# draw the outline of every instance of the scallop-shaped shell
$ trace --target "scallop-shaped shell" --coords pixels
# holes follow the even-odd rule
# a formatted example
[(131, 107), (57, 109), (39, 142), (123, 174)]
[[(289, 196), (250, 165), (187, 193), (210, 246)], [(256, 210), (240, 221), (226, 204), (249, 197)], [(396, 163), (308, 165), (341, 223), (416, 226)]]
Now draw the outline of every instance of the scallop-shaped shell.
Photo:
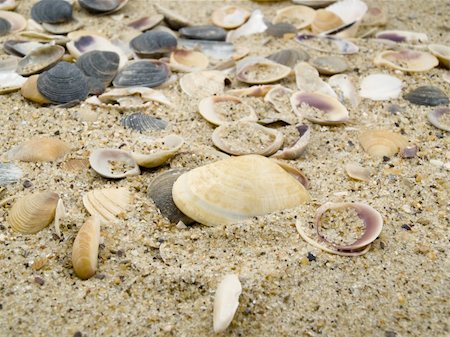
[(244, 101), (239, 98), (234, 96), (223, 95), (221, 96), (212, 96), (202, 99), (199, 103), (199, 113), (209, 122), (215, 125), (221, 125), (229, 122), (238, 121), (257, 121), (257, 115), (251, 106), (247, 105)]
[(172, 51), (177, 47), (177, 39), (171, 34), (167, 32), (163, 31), (148, 31), (137, 36), (130, 41), (130, 47), (134, 50), (137, 55), (141, 57), (154, 58), (159, 58)]
[(17, 13), (8, 11), (0, 10), (0, 19), (2, 19), (8, 22), (9, 24), (8, 32), (12, 33), (17, 32), (23, 31), (27, 26), (27, 22), (25, 18), (21, 15)]
[(395, 77), (385, 74), (372, 74), (363, 78), (361, 82), (360, 96), (366, 98), (373, 100), (385, 100), (394, 99), (399, 97), (403, 86), (402, 81)]
[(408, 146), (408, 141), (405, 137), (400, 134), (387, 130), (369, 130), (360, 134), (359, 140), (365, 152), (367, 152), (370, 156), (375, 157), (381, 157), (385, 156), (389, 157), (394, 155)]
[(214, 70), (208, 70), (206, 71), (201, 71), (188, 74), (184, 75), (179, 81), (180, 86), (183, 92), (189, 96), (195, 98), (201, 98), (209, 96), (222, 94), (224, 92), (226, 77), (224, 73), (220, 71)]
[(328, 53), (343, 54), (353, 54), (358, 52), (359, 50), (358, 46), (351, 42), (337, 37), (329, 36), (320, 36), (309, 34), (300, 34), (296, 36), (296, 41), (304, 47)]
[(349, 68), (349, 64), (347, 62), (345, 58), (337, 56), (322, 56), (312, 59), (311, 64), (318, 70), (320, 74), (325, 75), (332, 75), (344, 72)]
[(110, 83), (113, 79), (117, 73), (119, 67), (120, 57), (116, 52), (95, 50), (82, 54), (77, 60), (76, 64), (83, 72), (87, 76), (99, 78), (102, 82), (106, 83)]
[(399, 42), (420, 43), (428, 41), (428, 37), (426, 34), (417, 32), (397, 30), (388, 30), (379, 32), (374, 36), (378, 39), (382, 39), (389, 40), (395, 42)]
[(0, 187), (15, 183), (16, 182), (22, 177), (23, 173), (21, 169), (17, 166), (11, 163), (0, 163)]
[(322, 80), (317, 69), (305, 62), (300, 62), (294, 67), (294, 71), (296, 79), (296, 84), (298, 89), (303, 92), (316, 93), (320, 93), (334, 97), (337, 97), (336, 93), (333, 90), (329, 84)]
[(242, 8), (235, 6), (231, 5), (227, 5), (216, 9), (212, 14), (211, 19), (213, 23), (217, 26), (227, 29), (233, 29), (243, 25), (250, 15), (250, 12)]
[(162, 165), (166, 163), (170, 159), (176, 155), (184, 143), (184, 139), (177, 135), (172, 134), (167, 136), (162, 139), (162, 142), (164, 146), (164, 149), (159, 149), (151, 154), (132, 152), (130, 153), (131, 155), (139, 166), (147, 168), (154, 168)]
[(268, 56), (267, 59), (289, 67), (292, 68), (299, 62), (307, 61), (309, 59), (309, 55), (304, 51), (300, 49), (284, 49), (280, 51), (275, 53)]
[(245, 83), (254, 84), (261, 84), (272, 83), (280, 80), (288, 76), (291, 72), (291, 68), (269, 60), (262, 57), (248, 57), (238, 62), (236, 66), (236, 78), (240, 81)]
[(52, 68), (40, 74), (37, 83), (37, 87), (40, 93), (46, 98), (52, 102), (62, 104), (74, 101), (82, 101), (88, 96), (89, 90), (87, 79), (80, 69), (76, 65), (62, 61)]
[(291, 103), (295, 113), (301, 118), (304, 118), (314, 123), (322, 125), (338, 125), (347, 122), (349, 118), (349, 112), (337, 99), (330, 96), (319, 93), (309, 93), (297, 92), (292, 95), (291, 99)]
[(234, 155), (243, 155), (256, 154), (264, 156), (269, 156), (279, 150), (283, 144), (284, 137), (283, 134), (275, 129), (268, 128), (260, 125), (254, 122), (240, 121), (223, 124), (214, 130), (212, 134), (212, 140), (215, 146), (226, 153)]
[(345, 165), (345, 170), (348, 176), (353, 179), (361, 181), (369, 181), (370, 179), (370, 174), (371, 174), (370, 170), (356, 163), (351, 162)]
[(48, 23), (42, 23), (42, 27), (48, 32), (54, 34), (66, 34), (77, 30), (83, 27), (83, 23), (79, 20), (75, 18), (70, 19), (72, 20), (62, 23), (58, 23), (54, 24)]
[(40, 47), (32, 51), (19, 61), (16, 71), (18, 74), (27, 76), (33, 74), (38, 73), (50, 67), (59, 61), (63, 57), (65, 50), (62, 46), (56, 45), (45, 45), (47, 46)]
[(100, 218), (93, 216), (86, 220), (86, 221), (81, 227), (74, 241), (72, 252), (72, 263), (75, 274), (81, 279), (85, 280), (90, 278), (96, 273), (99, 247), (100, 241)]
[(316, 10), (315, 18), (311, 24), (311, 31), (315, 34), (332, 30), (338, 28), (344, 24), (343, 20), (335, 13), (324, 9)]
[(428, 48), (432, 54), (438, 58), (441, 64), (450, 69), (450, 47), (444, 45), (436, 44), (429, 44)]
[(208, 57), (204, 54), (198, 51), (181, 49), (177, 49), (171, 53), (170, 57), (170, 61), (169, 66), (170, 64), (171, 69), (182, 72), (189, 72), (200, 71), (205, 69), (209, 66), (209, 61)]
[(120, 188), (112, 188), (93, 190), (87, 193), (83, 197), (83, 204), (89, 213), (93, 216), (98, 216), (102, 223), (116, 222), (117, 218), (125, 215), (133, 199), (132, 195), (127, 188), (122, 187)]
[(114, 179), (119, 179), (140, 174), (140, 170), (135, 160), (128, 152), (117, 149), (96, 149), (91, 152), (89, 159), (90, 165), (93, 170), (103, 177)]
[(450, 132), (450, 124), (449, 122), (445, 123), (446, 122), (441, 121), (441, 118), (447, 116), (446, 120), (448, 121), (450, 118), (450, 108), (444, 108), (446, 107), (442, 108), (437, 108), (433, 110), (428, 112), (427, 117), (430, 123), (436, 127), (442, 130)]
[(127, 26), (139, 31), (143, 32), (144, 31), (149, 30), (158, 25), (164, 18), (164, 16), (160, 14), (154, 14), (156, 15), (149, 16), (145, 16), (138, 19), (129, 23)]
[(21, 88), (21, 95), (25, 98), (34, 102), (41, 104), (49, 104), (52, 102), (51, 101), (44, 97), (39, 91), (37, 87), (37, 82), (39, 75), (31, 75), (24, 83)]
[(124, 127), (132, 129), (140, 132), (144, 132), (150, 130), (162, 130), (166, 128), (168, 124), (168, 122), (164, 120), (156, 118), (146, 114), (142, 113), (133, 113), (121, 119), (121, 123)]
[(121, 70), (113, 80), (113, 85), (116, 87), (134, 87), (139, 86), (152, 88), (160, 85), (167, 81), (170, 75), (170, 71), (167, 65), (163, 62), (142, 60), (143, 61), (137, 61), (130, 63)]
[(255, 155), (232, 157), (194, 169), (180, 176), (173, 185), (173, 199), (178, 208), (185, 214), (196, 221), (205, 225), (220, 225), (234, 223), (255, 216), (290, 208), (295, 207), (309, 200), (308, 192), (297, 180), (287, 173), (273, 161), (264, 157)]
[(300, 125), (296, 125), (297, 130), (299, 133), (299, 138), (291, 145), (278, 151), (271, 156), (274, 158), (290, 160), (294, 160), (300, 157), (305, 151), (310, 139), (310, 133), (311, 135), (310, 127), (306, 125), (298, 124)]
[(35, 137), (13, 148), (7, 152), (8, 158), (10, 160), (17, 160), (27, 162), (49, 162), (54, 161), (62, 157), (70, 151), (70, 147), (64, 142), (58, 139), (54, 138), (39, 137)]
[(79, 0), (78, 2), (81, 7), (85, 9), (89, 12), (93, 14), (108, 14), (117, 11), (123, 7), (127, 4), (128, 0)]
[(307, 27), (314, 21), (316, 14), (315, 10), (309, 7), (305, 6), (288, 6), (277, 11), (276, 15), (273, 21), (274, 24), (280, 23), (282, 22), (289, 23), (293, 25), (299, 30)]
[(422, 72), (430, 70), (438, 65), (439, 63), (438, 59), (430, 53), (420, 51), (412, 50), (405, 49), (400, 51), (385, 51), (380, 53), (375, 57), (374, 61), (375, 65), (386, 66), (391, 68), (408, 72)]
[(449, 99), (446, 93), (439, 88), (438, 87), (426, 85), (427, 86), (421, 86), (407, 93), (404, 98), (410, 102), (417, 105), (432, 106), (445, 105), (449, 103)]
[(259, 33), (263, 33), (268, 27), (264, 20), (264, 16), (262, 12), (258, 9), (252, 12), (250, 17), (246, 23), (235, 30), (233, 30), (228, 33), (226, 41), (232, 42), (243, 36), (247, 36)]
[(8, 220), (13, 230), (25, 234), (34, 234), (40, 231), (49, 225), (53, 221), (59, 197), (58, 193), (50, 192), (38, 192), (21, 198), (15, 202), (10, 211)]
[(72, 6), (69, 2), (65, 1), (44, 0), (40, 0), (33, 5), (31, 9), (31, 16), (36, 22), (41, 23), (45, 22), (50, 23), (60, 23), (70, 21), (72, 18)]
[(236, 274), (228, 274), (222, 279), (217, 288), (214, 300), (213, 323), (213, 329), (215, 333), (219, 333), (225, 331), (230, 324), (239, 305), (239, 297), (242, 291), (242, 287), (239, 278)]

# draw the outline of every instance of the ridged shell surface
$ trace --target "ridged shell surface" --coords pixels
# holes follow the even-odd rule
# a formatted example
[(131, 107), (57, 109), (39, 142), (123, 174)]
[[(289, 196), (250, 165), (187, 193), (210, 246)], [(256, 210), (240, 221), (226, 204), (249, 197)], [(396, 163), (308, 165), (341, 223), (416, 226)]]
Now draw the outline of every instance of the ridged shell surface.
[(140, 34), (136, 37), (130, 41), (130, 47), (139, 55), (143, 57), (150, 57), (157, 58), (161, 57), (165, 54), (173, 50), (177, 47), (177, 39), (171, 34), (167, 32), (161, 31), (151, 31)]
[(166, 64), (156, 61), (136, 61), (128, 65), (119, 72), (113, 81), (113, 85), (116, 87), (129, 87), (140, 86), (153, 88), (160, 85), (166, 81), (169, 78), (170, 72)]
[(142, 132), (149, 130), (162, 130), (166, 128), (168, 124), (168, 122), (148, 115), (143, 113), (133, 113), (123, 118), (121, 122), (124, 127), (133, 129), (134, 130)]
[(97, 14), (110, 12), (116, 10), (119, 5), (125, 1), (123, 0), (79, 0), (78, 3), (79, 3), (81, 7), (94, 14)]
[(118, 54), (114, 52), (108, 51), (92, 50), (94, 51), (87, 52), (81, 55), (77, 61), (76, 64), (83, 72), (86, 76), (99, 78), (102, 82), (106, 83), (110, 83), (116, 75), (119, 67), (120, 58)]
[(60, 23), (69, 21), (72, 17), (72, 7), (70, 3), (66, 1), (62, 0), (40, 0), (34, 4), (31, 10), (31, 16), (36, 22), (41, 23), (45, 22), (48, 23)]

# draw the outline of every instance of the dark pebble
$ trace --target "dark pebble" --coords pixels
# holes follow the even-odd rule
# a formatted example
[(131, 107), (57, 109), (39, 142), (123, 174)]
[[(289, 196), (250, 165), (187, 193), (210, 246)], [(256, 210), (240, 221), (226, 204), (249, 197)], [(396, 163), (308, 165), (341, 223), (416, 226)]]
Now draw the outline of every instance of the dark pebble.
[(308, 252), (307, 257), (310, 262), (315, 261), (316, 261), (316, 256), (310, 252)]
[(0, 305), (0, 310), (4, 309), (3, 308), (3, 305), (1, 303)]
[(79, 331), (75, 332), (76, 333), (72, 336), (75, 337), (82, 337), (82, 333)]
[(0, 225), (0, 230), (5, 230), (5, 226), (4, 225)]
[(390, 159), (390, 157), (384, 156), (383, 157), (383, 162), (388, 162)]
[(401, 229), (408, 230), (408, 231), (412, 229), (411, 228), (409, 225), (405, 224), (404, 223), (401, 227), (403, 228)]
[(41, 285), (41, 286), (45, 284), (45, 280), (42, 278), (38, 276), (37, 275), (34, 279), (34, 280), (37, 284)]
[(381, 241), (380, 242), (380, 247), (381, 249), (385, 249), (385, 243)]
[(350, 146), (354, 146), (354, 144), (350, 139), (348, 142), (349, 147)]
[(397, 333), (393, 331), (385, 331), (385, 337), (396, 337), (397, 335)]
[(123, 250), (119, 249), (116, 253), (117, 256), (120, 257), (124, 256), (124, 254), (125, 254)]
[(30, 188), (32, 185), (31, 181), (27, 180), (26, 179), (23, 183), (23, 187), (26, 188)]
[(97, 279), (102, 280), (107, 276), (104, 274), (95, 274), (95, 276), (93, 276)]

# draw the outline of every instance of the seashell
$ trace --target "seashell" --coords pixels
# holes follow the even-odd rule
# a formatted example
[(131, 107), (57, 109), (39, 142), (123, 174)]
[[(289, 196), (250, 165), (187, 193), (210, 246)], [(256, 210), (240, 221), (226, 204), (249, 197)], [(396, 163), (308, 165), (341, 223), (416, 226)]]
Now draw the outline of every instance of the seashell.
[(309, 181), (302, 171), (301, 171), (295, 167), (288, 164), (280, 160), (276, 159), (272, 159), (272, 160), (298, 181), (301, 184), (307, 189), (308, 189), (310, 184)]
[(432, 106), (445, 105), (449, 103), (449, 99), (444, 91), (434, 86), (426, 86), (421, 86), (411, 91), (404, 96), (405, 99), (414, 104), (419, 105)]
[(258, 155), (250, 155), (227, 158), (192, 170), (180, 176), (173, 185), (173, 199), (177, 207), (185, 214), (199, 223), (211, 226), (235, 223), (253, 216), (261, 215), (297, 206), (309, 200), (309, 195), (305, 188), (273, 161)]
[(6, 40), (3, 45), (3, 49), (9, 54), (22, 57), (26, 55), (32, 51), (40, 47), (44, 46), (44, 44), (39, 42), (33, 41), (11, 40)]
[(175, 12), (169, 9), (158, 4), (154, 4), (154, 6), (157, 11), (158, 12), (164, 16), (164, 20), (169, 27), (175, 30), (178, 30), (182, 28), (187, 26), (191, 26), (191, 24), (189, 20), (178, 13)]
[(333, 90), (330, 85), (325, 82), (320, 78), (319, 73), (317, 69), (305, 62), (299, 62), (294, 68), (294, 72), (296, 77), (296, 81), (297, 87), (300, 91), (304, 92), (315, 93), (321, 93), (333, 97), (337, 97), (336, 93)]
[(299, 133), (299, 137), (297, 141), (291, 145), (278, 151), (270, 157), (281, 159), (292, 160), (298, 159), (305, 151), (310, 139), (310, 127), (306, 125), (299, 124), (295, 126)]
[(368, 9), (366, 3), (360, 0), (343, 0), (334, 3), (326, 8), (326, 10), (332, 12), (341, 18), (344, 24), (344, 25), (333, 32), (334, 33), (339, 33), (338, 36), (345, 37), (354, 37), (356, 34), (362, 19), (366, 13)]
[(266, 22), (267, 28), (265, 32), (267, 35), (272, 36), (278, 38), (288, 38), (291, 34), (293, 37), (297, 33), (297, 29), (294, 25), (287, 23), (283, 23), (283, 22), (275, 24), (273, 24)]
[(118, 54), (114, 52), (108, 51), (92, 50), (94, 51), (87, 52), (81, 55), (77, 60), (76, 64), (83, 72), (87, 76), (95, 77), (101, 80), (103, 83), (108, 84), (113, 80), (118, 71), (120, 58)]
[(34, 102), (41, 104), (49, 104), (52, 102), (43, 96), (42, 96), (37, 87), (37, 82), (39, 75), (31, 75), (24, 83), (21, 88), (21, 95), (25, 98)]
[(14, 231), (26, 234), (34, 234), (40, 231), (49, 225), (53, 220), (55, 216), (55, 212), (59, 198), (59, 194), (52, 192), (39, 192), (21, 198), (14, 203), (9, 213), (8, 221)]
[(381, 7), (369, 7), (361, 22), (361, 25), (364, 26), (368, 27), (375, 26), (383, 26), (387, 24), (387, 20), (388, 18), (386, 9), (380, 6)]
[(427, 42), (428, 38), (426, 34), (409, 31), (395, 30), (387, 30), (379, 32), (374, 36), (378, 39), (384, 39), (399, 43), (399, 42), (420, 43)]
[(323, 56), (315, 58), (310, 63), (318, 70), (320, 74), (325, 75), (332, 75), (344, 72), (348, 70), (349, 66), (345, 58), (337, 56)]
[(66, 34), (77, 30), (83, 27), (83, 23), (79, 20), (75, 18), (72, 18), (72, 19), (66, 22), (60, 23), (42, 23), (42, 27), (48, 32), (52, 34)]
[(72, 18), (72, 6), (69, 2), (65, 1), (57, 0), (40, 0), (33, 5), (31, 9), (31, 15), (32, 19), (39, 23), (44, 23), (42, 22), (51, 23), (61, 23), (70, 21)]
[(258, 118), (253, 108), (245, 103), (240, 98), (233, 96), (223, 95), (221, 96), (212, 96), (202, 99), (199, 103), (199, 113), (209, 122), (215, 125), (222, 125), (229, 122), (238, 121), (251, 121), (256, 122)]
[[(17, 34), (19, 37), (28, 39), (37, 42), (48, 43), (62, 45), (66, 44), (69, 40), (66, 36), (56, 35), (41, 32), (33, 31), (22, 31)], [(71, 34), (74, 32), (70, 33)]]
[(272, 83), (280, 80), (288, 76), (291, 72), (291, 68), (285, 66), (275, 62), (266, 59), (262, 57), (255, 56), (253, 57), (247, 57), (236, 64), (236, 79), (242, 82), (252, 84), (261, 84)]
[(338, 15), (333, 12), (324, 9), (316, 10), (315, 18), (311, 24), (311, 29), (312, 33), (317, 34), (324, 32), (330, 31), (342, 26), (344, 23), (342, 19)]
[(166, 136), (162, 139), (162, 143), (165, 149), (158, 149), (157, 151), (148, 154), (144, 153), (130, 152), (131, 155), (139, 166), (147, 168), (154, 168), (162, 165), (166, 163), (170, 159), (176, 155), (184, 143), (184, 139), (177, 135), (171, 135)]
[(309, 59), (309, 55), (304, 51), (299, 49), (284, 49), (268, 56), (267, 55), (267, 59), (278, 63), (288, 67), (293, 68), (299, 62), (307, 61)]
[(137, 61), (130, 63), (119, 72), (112, 82), (114, 87), (134, 87), (139, 86), (152, 88), (160, 85), (167, 81), (171, 74), (168, 66), (164, 62), (145, 60)]
[(128, 152), (117, 149), (96, 149), (91, 152), (89, 159), (89, 162), (92, 169), (104, 178), (119, 179), (140, 174), (140, 170), (135, 160)]
[(15, 183), (22, 177), (23, 173), (21, 169), (17, 166), (11, 163), (0, 163), (0, 187)]
[(347, 101), (355, 109), (359, 104), (361, 99), (353, 84), (348, 75), (343, 74), (339, 74), (329, 77), (328, 83), (333, 91), (337, 94), (337, 97), (341, 103), (345, 106), (347, 105)]
[(213, 320), (213, 329), (215, 333), (217, 333), (225, 331), (232, 321), (239, 304), (239, 297), (242, 291), (242, 287), (238, 277), (236, 274), (228, 274), (222, 279), (217, 288), (214, 299)]
[(116, 221), (118, 217), (124, 217), (129, 206), (133, 202), (133, 197), (127, 188), (122, 187), (120, 188), (110, 188), (98, 190), (93, 190), (83, 195), (83, 204), (91, 216), (97, 216), (100, 218), (100, 222), (105, 224)]
[(0, 36), (4, 36), (8, 34), (9, 34), (11, 28), (11, 24), (6, 20), (2, 18), (0, 18)]
[(127, 26), (139, 31), (143, 32), (144, 31), (149, 30), (161, 23), (164, 18), (164, 16), (160, 14), (155, 14), (151, 16), (146, 16), (131, 22), (127, 25)]
[(64, 142), (56, 138), (38, 137), (34, 137), (29, 140), (12, 148), (11, 150), (6, 153), (9, 160), (15, 160), (27, 162), (52, 162), (62, 157), (70, 151), (70, 147)]
[(450, 71), (448, 71), (444, 73), (442, 77), (445, 82), (450, 83)]
[(10, 11), (14, 10), (17, 6), (19, 4), (15, 1), (17, 0), (3, 0), (1, 1), (0, 2), (0, 10)]
[(87, 80), (81, 70), (73, 64), (62, 61), (52, 68), (40, 74), (37, 80), (37, 87), (40, 93), (46, 98), (52, 102), (55, 103), (63, 104), (74, 101), (83, 101), (88, 95), (89, 90)]
[[(450, 132), (450, 123), (448, 122), (450, 114), (450, 108), (444, 108), (437, 108), (427, 113), (427, 117), (430, 123), (437, 128), (438, 128), (442, 130)], [(444, 117), (447, 122), (444, 122), (440, 120)]]
[(222, 94), (224, 92), (225, 84), (227, 79), (223, 72), (214, 70), (208, 70), (206, 71), (201, 71), (193, 73), (187, 74), (180, 78), (179, 83), (181, 88), (184, 93), (193, 98), (202, 98), (204, 97)]
[(364, 77), (361, 82), (360, 96), (366, 98), (373, 100), (386, 100), (398, 98), (400, 96), (403, 85), (401, 80), (400, 80), (395, 77), (385, 74), (371, 74), (371, 75)]
[(0, 10), (0, 19), (2, 23), (3, 28), (2, 29), (3, 35), (5, 35), (9, 33), (13, 33), (23, 31), (27, 26), (27, 22), (25, 18), (21, 15), (17, 13), (9, 11)]
[(285, 22), (294, 25), (298, 31), (299, 30), (308, 27), (314, 21), (316, 13), (314, 9), (306, 6), (288, 6), (277, 11), (275, 17), (273, 21), (274, 24)]
[(95, 14), (109, 14), (117, 11), (124, 7), (127, 4), (128, 0), (78, 0), (79, 5), (90, 13)]
[(279, 121), (289, 124), (295, 124), (296, 118), (293, 112), (292, 107), (290, 103), (290, 98), (293, 92), (291, 89), (278, 85), (271, 89), (264, 97), (264, 101), (267, 102), (273, 106), (277, 113), (273, 114), (264, 114), (263, 118), (260, 117), (258, 121), (263, 124), (268, 124), (273, 123)]
[(444, 45), (436, 44), (432, 44), (428, 45), (428, 47), (429, 51), (436, 57), (437, 57), (441, 64), (449, 69), (450, 69), (450, 47)]
[(235, 50), (234, 46), (232, 43), (217, 41), (200, 40), (184, 39), (178, 39), (178, 47), (180, 48), (196, 50), (200, 51), (209, 57), (214, 59), (219, 60), (229, 59), (233, 57)]
[(68, 159), (61, 164), (61, 168), (65, 171), (74, 171), (72, 172), (81, 171), (85, 171), (89, 169), (90, 167), (89, 160), (87, 159)]
[(121, 123), (125, 128), (130, 128), (137, 131), (142, 132), (150, 130), (163, 130), (167, 127), (168, 123), (164, 120), (158, 119), (143, 113), (133, 113), (121, 119)]
[(256, 86), (252, 86), (244, 88), (232, 89), (227, 91), (226, 94), (239, 97), (244, 97), (248, 96), (253, 97), (263, 97), (272, 89), (276, 87), (275, 85), (254, 85)]
[(4, 69), (6, 70), (0, 70), (0, 94), (4, 94), (16, 91), (20, 89), (27, 80), (27, 79), (23, 77), (16, 73), (12, 68), (12, 70), (8, 70)]
[(33, 50), (22, 59), (20, 60), (16, 69), (16, 72), (21, 75), (28, 76), (42, 71), (49, 68), (59, 61), (63, 56), (65, 52), (64, 47), (57, 45), (46, 45)]
[(179, 31), (181, 37), (189, 39), (207, 40), (220, 41), (225, 41), (227, 33), (224, 29), (215, 26), (209, 25), (203, 25), (201, 26), (193, 26), (181, 28)]
[(356, 163), (351, 162), (345, 165), (345, 170), (349, 177), (356, 180), (363, 181), (369, 181), (371, 173), (369, 169), (363, 167)]
[(96, 273), (100, 240), (100, 218), (94, 216), (87, 219), (85, 223), (81, 227), (74, 241), (72, 252), (72, 263), (75, 274), (81, 279), (84, 280), (88, 279)]
[(304, 47), (319, 51), (328, 53), (341, 54), (353, 54), (358, 52), (359, 50), (358, 46), (349, 41), (337, 37), (329, 36), (319, 36), (308, 34), (300, 34), (296, 36), (296, 41)]
[(337, 99), (330, 96), (319, 93), (311, 93), (295, 92), (291, 98), (291, 103), (295, 113), (301, 118), (304, 118), (314, 123), (322, 125), (336, 125), (344, 123), (349, 120), (349, 112)]
[(58, 201), (55, 212), (54, 222), (55, 232), (58, 237), (62, 237), (60, 227), (61, 223), (63, 219), (66, 215), (66, 211), (65, 207), (61, 198)]
[(177, 39), (171, 34), (164, 31), (148, 31), (137, 36), (130, 41), (130, 46), (138, 56), (146, 58), (159, 58), (163, 57), (167, 53), (173, 51), (177, 46)]
[(375, 57), (374, 61), (375, 65), (387, 66), (388, 67), (408, 72), (422, 72), (430, 70), (438, 65), (439, 63), (438, 59), (434, 56), (426, 52), (405, 49), (400, 51), (385, 51), (380, 53)]
[(207, 56), (201, 52), (190, 50), (181, 49), (177, 49), (172, 52), (170, 56), (170, 61), (169, 66), (170, 64), (171, 69), (182, 72), (190, 72), (199, 71), (203, 70), (207, 68), (209, 64), (209, 60)]
[(408, 146), (408, 140), (403, 136), (394, 132), (386, 130), (370, 130), (360, 133), (359, 140), (365, 152), (367, 152), (370, 156), (375, 157), (381, 157), (385, 156), (389, 157), (394, 155), (403, 149)]
[(241, 121), (234, 122), (223, 124), (214, 130), (212, 134), (212, 140), (215, 146), (226, 153), (234, 155), (243, 155), (256, 154), (264, 156), (270, 156), (282, 147), (284, 138), (282, 133), (276, 130), (262, 126), (254, 122)]
[(314, 8), (318, 8), (327, 6), (337, 1), (338, 0), (292, 0), (293, 3), (301, 5), (308, 6)]
[(227, 29), (232, 29), (237, 28), (244, 24), (250, 16), (250, 12), (242, 8), (235, 6), (231, 5), (227, 5), (216, 9), (212, 14), (211, 19), (214, 25)]
[(239, 38), (243, 36), (247, 36), (259, 33), (263, 33), (268, 27), (264, 21), (264, 16), (261, 11), (258, 9), (253, 11), (248, 21), (237, 29), (233, 30), (228, 33), (226, 41), (229, 42), (233, 42)]
[(168, 218), (170, 222), (176, 224), (181, 221), (185, 224), (192, 224), (194, 221), (184, 214), (178, 209), (173, 201), (172, 194), (172, 188), (174, 183), (180, 175), (186, 173), (187, 169), (172, 169), (160, 174), (153, 179), (148, 188), (148, 196), (152, 199), (162, 215)]

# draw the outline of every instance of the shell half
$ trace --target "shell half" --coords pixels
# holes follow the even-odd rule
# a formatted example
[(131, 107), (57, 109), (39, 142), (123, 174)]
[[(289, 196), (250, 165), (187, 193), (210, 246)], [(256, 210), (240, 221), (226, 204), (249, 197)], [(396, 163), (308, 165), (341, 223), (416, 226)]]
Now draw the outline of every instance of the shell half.
[(81, 227), (75, 239), (72, 250), (72, 263), (75, 274), (80, 278), (84, 280), (88, 279), (96, 273), (99, 247), (100, 241), (100, 219), (94, 216), (89, 218)]

